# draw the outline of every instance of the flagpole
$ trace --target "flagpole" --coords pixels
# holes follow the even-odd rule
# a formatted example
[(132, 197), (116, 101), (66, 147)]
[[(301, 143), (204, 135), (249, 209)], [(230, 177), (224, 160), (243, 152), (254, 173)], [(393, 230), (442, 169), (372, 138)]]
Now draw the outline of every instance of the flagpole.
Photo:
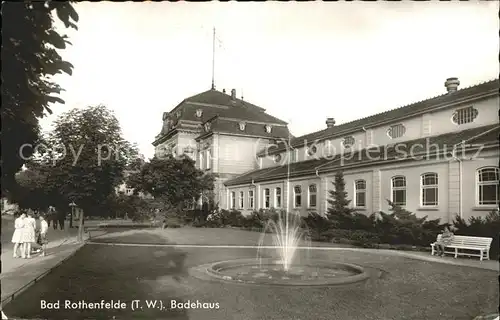
[[(288, 127), (288, 144), (287, 148), (289, 151), (287, 157), (287, 191), (288, 193), (287, 198), (292, 194), (294, 194), (290, 192), (290, 159), (292, 150), (291, 149), (291, 141), (290, 130)], [(289, 234), (289, 219), (290, 203), (290, 199), (287, 199), (287, 210), (285, 214), (286, 225), (285, 228), (285, 238), (286, 236), (285, 245), (285, 251), (288, 255)], [(289, 125), (291, 121), (291, 119), (290, 118), (289, 121)], [(294, 201), (293, 197), (292, 196), (292, 201)]]
[(215, 69), (215, 45), (216, 35), (215, 26), (213, 29), (213, 44), (212, 61), (212, 83), (211, 87), (213, 91), (215, 88), (215, 81), (214, 77)]

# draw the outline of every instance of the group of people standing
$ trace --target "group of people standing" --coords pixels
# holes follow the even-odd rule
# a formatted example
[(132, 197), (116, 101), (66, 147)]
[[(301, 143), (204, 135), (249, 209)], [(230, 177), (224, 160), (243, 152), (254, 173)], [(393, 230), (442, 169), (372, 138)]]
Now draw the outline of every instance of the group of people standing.
[[(27, 259), (31, 258), (32, 250), (34, 249), (34, 245), (38, 244), (40, 246), (41, 256), (45, 256), (46, 248), (47, 242), (48, 244), (47, 234), (49, 226), (48, 223), (43, 215), (39, 215), (40, 225), (38, 229), (33, 211), (29, 210), (28, 212), (21, 212), (15, 220), (14, 224), (15, 230), (12, 239), (12, 243), (14, 243), (13, 257)], [(20, 256), (18, 253), (20, 250)]]

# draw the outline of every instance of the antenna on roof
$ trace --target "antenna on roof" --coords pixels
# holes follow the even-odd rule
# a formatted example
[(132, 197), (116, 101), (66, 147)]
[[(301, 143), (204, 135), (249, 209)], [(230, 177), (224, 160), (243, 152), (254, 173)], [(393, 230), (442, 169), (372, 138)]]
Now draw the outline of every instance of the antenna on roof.
[(244, 100), (243, 89), (244, 88), (241, 88), (241, 92), (242, 92), (241, 96), (241, 100)]
[(213, 40), (212, 65), (212, 80), (211, 89), (214, 90), (215, 88), (215, 83), (214, 74), (215, 68), (214, 70), (215, 64), (215, 45), (216, 35), (215, 26), (213, 29)]

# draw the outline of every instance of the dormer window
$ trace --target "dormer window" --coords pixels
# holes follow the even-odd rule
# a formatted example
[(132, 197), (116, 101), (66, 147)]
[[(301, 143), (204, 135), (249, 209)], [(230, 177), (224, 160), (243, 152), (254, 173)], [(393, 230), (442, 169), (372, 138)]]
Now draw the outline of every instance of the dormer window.
[(197, 109), (196, 112), (196, 117), (201, 118), (203, 113), (203, 110), (201, 109)]
[(353, 146), (355, 143), (355, 138), (352, 136), (348, 136), (343, 139), (343, 145), (345, 148), (349, 148)]
[(463, 108), (455, 110), (453, 114), (452, 119), (453, 123), (457, 125), (460, 125), (473, 122), (478, 115), (478, 110), (471, 106), (469, 107)]
[(265, 125), (265, 129), (267, 133), (271, 133), (272, 127), (269, 125)]
[(181, 117), (181, 112), (179, 109), (176, 113), (176, 117), (179, 118)]
[(403, 137), (406, 131), (406, 129), (404, 125), (402, 124), (398, 124), (391, 126), (387, 131), (387, 135), (392, 139)]
[(245, 130), (246, 124), (245, 122), (239, 122), (239, 128), (242, 132), (243, 131)]
[(211, 125), (208, 121), (206, 124), (205, 122), (204, 128), (206, 132), (210, 131), (211, 127)]

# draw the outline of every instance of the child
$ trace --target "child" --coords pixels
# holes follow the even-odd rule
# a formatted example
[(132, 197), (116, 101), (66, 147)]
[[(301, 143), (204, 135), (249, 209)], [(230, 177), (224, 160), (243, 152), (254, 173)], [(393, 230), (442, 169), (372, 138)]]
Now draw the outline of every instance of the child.
[(46, 245), (48, 244), (47, 233), (49, 227), (48, 224), (43, 215), (40, 215), (39, 219), (40, 221), (40, 226), (39, 243), (42, 247), (42, 252), (40, 256), (45, 256), (46, 250)]

